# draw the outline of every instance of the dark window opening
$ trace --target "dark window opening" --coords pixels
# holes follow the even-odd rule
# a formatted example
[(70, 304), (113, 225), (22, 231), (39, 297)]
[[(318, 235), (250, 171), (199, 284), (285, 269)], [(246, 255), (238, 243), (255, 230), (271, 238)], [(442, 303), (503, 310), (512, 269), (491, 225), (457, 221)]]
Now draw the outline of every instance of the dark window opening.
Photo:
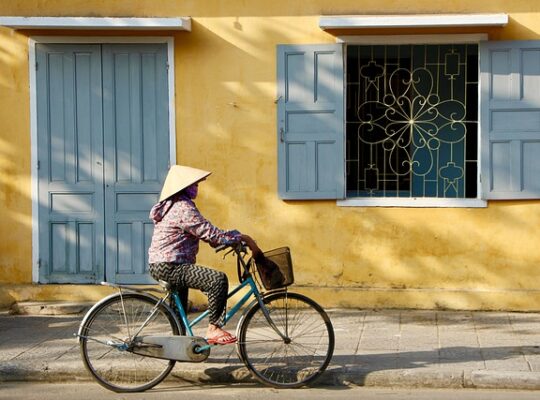
[(397, 45), (381, 46), (348, 45), (347, 50), (346, 101), (346, 141), (347, 197), (417, 197), (440, 198), (477, 198), (478, 146), (478, 46), (471, 44), (454, 45)]

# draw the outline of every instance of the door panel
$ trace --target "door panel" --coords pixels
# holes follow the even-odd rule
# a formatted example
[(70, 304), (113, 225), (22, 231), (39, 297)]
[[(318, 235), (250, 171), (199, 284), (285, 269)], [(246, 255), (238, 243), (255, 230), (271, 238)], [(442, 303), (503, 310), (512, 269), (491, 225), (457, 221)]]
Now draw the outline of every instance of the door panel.
[(88, 283), (104, 280), (103, 210), (103, 167), (102, 158), (103, 150), (101, 76), (101, 51), (99, 45), (36, 45), (37, 71), (38, 158), (40, 281), (54, 283)]
[(153, 227), (148, 218), (149, 210), (157, 201), (168, 168), (169, 142), (167, 73), (167, 53), (165, 44), (147, 44), (143, 45), (103, 45), (104, 132), (105, 156), (105, 199), (107, 255), (107, 280), (122, 283), (149, 283), (154, 281), (147, 274), (147, 251)]

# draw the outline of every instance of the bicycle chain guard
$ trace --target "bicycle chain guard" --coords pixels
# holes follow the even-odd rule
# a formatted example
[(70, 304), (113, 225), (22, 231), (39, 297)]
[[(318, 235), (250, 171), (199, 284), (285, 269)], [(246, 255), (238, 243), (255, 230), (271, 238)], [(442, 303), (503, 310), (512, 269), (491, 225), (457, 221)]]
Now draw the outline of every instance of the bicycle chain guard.
[(158, 336), (150, 335), (138, 337), (132, 345), (131, 350), (134, 354), (155, 358), (179, 361), (196, 362), (201, 362), (206, 360), (210, 353), (210, 348), (197, 353), (196, 349), (209, 345), (203, 337), (189, 336)]

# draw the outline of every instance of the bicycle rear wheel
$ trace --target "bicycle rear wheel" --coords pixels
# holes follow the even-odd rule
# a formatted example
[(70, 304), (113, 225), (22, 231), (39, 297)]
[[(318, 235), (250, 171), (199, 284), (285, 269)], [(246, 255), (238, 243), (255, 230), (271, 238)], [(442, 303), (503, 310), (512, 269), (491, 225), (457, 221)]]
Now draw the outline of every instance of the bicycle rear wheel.
[[(88, 370), (96, 379), (101, 386), (116, 392), (137, 392), (149, 389), (161, 382), (170, 372), (175, 365), (175, 361), (147, 357), (133, 353), (129, 347), (134, 335), (150, 315), (157, 302), (150, 297), (137, 293), (127, 293), (122, 295), (123, 303), (120, 295), (110, 297), (94, 309), (85, 321), (81, 329), (80, 349), (84, 364)], [(169, 311), (162, 305), (144, 328), (138, 335), (178, 335), (179, 331), (177, 323)]]
[(334, 348), (334, 332), (330, 319), (324, 310), (315, 302), (305, 296), (294, 293), (280, 292), (265, 296), (263, 300), (272, 320), (277, 327), (288, 339), (282, 339), (269, 324), (259, 304), (255, 304), (245, 315), (240, 323), (237, 348), (240, 357), (248, 368), (260, 382), (278, 388), (295, 388), (311, 383), (326, 369), (332, 357)]

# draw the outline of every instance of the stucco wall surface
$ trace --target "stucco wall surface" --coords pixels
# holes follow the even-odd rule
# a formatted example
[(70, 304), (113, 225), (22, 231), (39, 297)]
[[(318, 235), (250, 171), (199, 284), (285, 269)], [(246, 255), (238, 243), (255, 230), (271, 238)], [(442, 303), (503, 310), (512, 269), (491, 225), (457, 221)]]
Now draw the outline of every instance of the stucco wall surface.
[[(286, 245), (292, 248), (296, 280), (301, 290), (330, 306), (483, 308), (540, 309), (540, 250), (540, 201), (490, 201), (487, 208), (388, 208), (338, 207), (334, 201), (281, 201), (277, 195), (276, 75), (276, 44), (334, 43), (335, 36), (318, 28), (318, 16), (327, 14), (493, 13), (507, 12), (511, 22), (503, 28), (438, 29), (389, 31), (371, 30), (369, 34), (451, 33), (489, 32), (490, 40), (540, 40), (540, 3), (528, 0), (501, 1), (485, 0), (345, 1), (251, 1), (229, 0), (216, 1), (130, 0), (105, 1), (91, 0), (0, 0), (0, 16), (108, 16), (159, 17), (192, 16), (192, 32), (15, 31), (0, 27), (0, 221), (0, 282), (11, 289), (0, 297), (4, 302), (32, 297), (70, 297), (70, 290), (40, 288), (38, 292), (14, 290), (32, 282), (32, 228), (30, 110), (28, 53), (28, 37), (34, 35), (158, 35), (175, 37), (175, 93), (177, 162), (214, 171), (213, 175), (200, 188), (199, 208), (216, 226), (238, 229), (253, 236), (266, 249)], [(222, 260), (209, 249), (203, 249), (198, 261), (234, 272), (232, 260)], [(97, 291), (87, 289), (88, 298)]]

